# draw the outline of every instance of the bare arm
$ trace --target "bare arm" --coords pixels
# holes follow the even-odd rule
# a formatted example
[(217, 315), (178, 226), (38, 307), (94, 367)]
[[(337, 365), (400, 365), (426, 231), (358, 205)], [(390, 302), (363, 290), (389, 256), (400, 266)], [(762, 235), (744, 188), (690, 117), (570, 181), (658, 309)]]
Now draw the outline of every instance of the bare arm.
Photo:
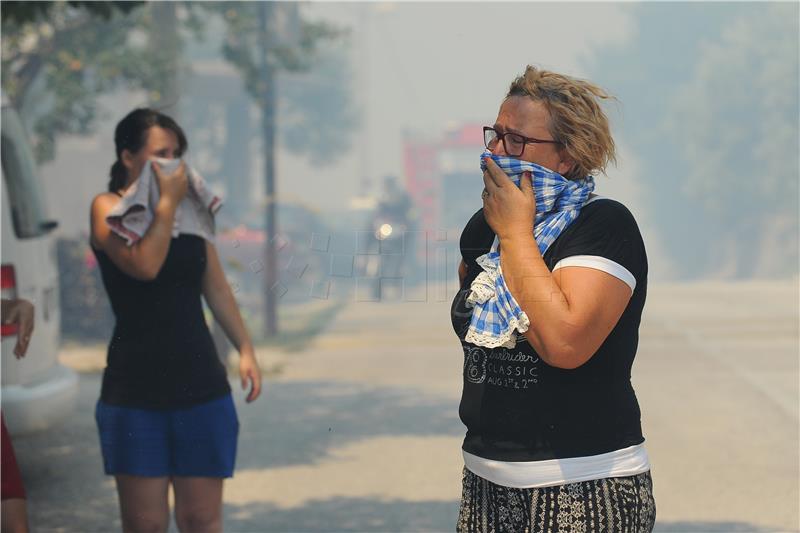
[(253, 385), (247, 399), (248, 403), (254, 400), (260, 395), (261, 383), (261, 375), (255, 356), (253, 345), (245, 326), (237, 304), (224, 274), (215, 246), (207, 240), (206, 245), (207, 264), (202, 281), (202, 293), (214, 317), (220, 325), (240, 355), (240, 375), (244, 389), (248, 381)]
[(467, 266), (463, 259), (462, 259), (460, 263), (458, 268), (459, 284), (460, 286), (463, 285), (464, 280), (467, 274)]
[(505, 280), (512, 294), (531, 320), (531, 325), (525, 336), (542, 358), (550, 365), (562, 368), (576, 368), (589, 360), (609, 334), (618, 321), (629, 301), (632, 294), (630, 287), (620, 279), (599, 270), (581, 267), (565, 267), (551, 273), (544, 262), (534, 239), (531, 234), (528, 238), (506, 239), (502, 241), (501, 266)]
[(132, 246), (128, 246), (122, 237), (113, 233), (106, 222), (106, 218), (119, 199), (114, 195), (106, 193), (97, 196), (92, 203), (91, 214), (91, 232), (93, 245), (99, 249), (103, 250), (120, 270), (133, 277), (142, 280), (152, 280), (157, 276), (166, 258), (171, 241), (173, 224), (176, 207), (169, 199), (161, 198), (155, 210), (153, 221), (144, 236)]
[[(92, 201), (90, 222), (92, 244), (106, 253), (118, 268), (130, 276), (142, 280), (152, 280), (157, 276), (167, 256), (171, 240), (175, 213), (178, 204), (185, 193), (188, 184), (184, 171), (184, 163), (170, 176), (164, 176), (157, 170), (158, 181), (161, 192), (160, 200), (154, 210), (154, 219), (144, 236), (132, 246), (128, 246), (122, 238), (112, 232), (106, 221), (107, 216), (119, 201), (118, 197), (111, 193), (100, 194)], [(159, 168), (154, 163), (154, 170)]]

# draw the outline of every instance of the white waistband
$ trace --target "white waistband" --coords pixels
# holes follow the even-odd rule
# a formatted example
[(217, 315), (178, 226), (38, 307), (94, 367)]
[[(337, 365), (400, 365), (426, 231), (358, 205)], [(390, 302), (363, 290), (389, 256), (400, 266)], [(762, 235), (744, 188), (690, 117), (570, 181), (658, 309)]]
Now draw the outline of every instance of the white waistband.
[(465, 466), (473, 473), (498, 485), (516, 488), (544, 487), (611, 477), (622, 477), (644, 473), (650, 469), (649, 459), (643, 443), (618, 450), (592, 456), (537, 461), (511, 462), (491, 460), (474, 455), (462, 450)]

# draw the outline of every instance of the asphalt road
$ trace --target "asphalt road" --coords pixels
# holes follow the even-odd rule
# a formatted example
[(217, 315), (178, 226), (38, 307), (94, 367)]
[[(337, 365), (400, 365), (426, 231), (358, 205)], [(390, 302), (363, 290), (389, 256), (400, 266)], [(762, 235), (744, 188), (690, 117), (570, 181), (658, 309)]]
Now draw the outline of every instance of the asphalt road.
[[(243, 405), (241, 391), (236, 392), (241, 428), (236, 476), (225, 484), (225, 528), (232, 532), (321, 531), (453, 531), (457, 513), (462, 463), (459, 450), (463, 429), (457, 417), (462, 354), (449, 326), (449, 300), (439, 291), (430, 291), (422, 302), (351, 303), (325, 334), (303, 353), (260, 352), (265, 365), (282, 371), (268, 380), (264, 396), (254, 405)], [(798, 530), (798, 288), (796, 283), (699, 284), (652, 287), (648, 301), (634, 374), (653, 471), (659, 532), (781, 532)], [(114, 482), (103, 475), (93, 415), (100, 382), (98, 372), (81, 373), (78, 409), (68, 420), (48, 431), (14, 439), (29, 495), (30, 518), (35, 531), (95, 532), (120, 531)], [(63, 353), (63, 360), (87, 369), (86, 361), (102, 359), (102, 351), (71, 348)]]

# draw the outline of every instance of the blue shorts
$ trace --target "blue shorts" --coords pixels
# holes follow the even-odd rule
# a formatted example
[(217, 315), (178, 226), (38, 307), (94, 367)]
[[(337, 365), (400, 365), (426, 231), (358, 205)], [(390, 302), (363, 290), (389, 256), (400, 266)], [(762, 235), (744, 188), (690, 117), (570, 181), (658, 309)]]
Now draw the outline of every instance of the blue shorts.
[(233, 477), (239, 425), (232, 396), (228, 394), (215, 400), (186, 408), (163, 410), (153, 410), (115, 406), (98, 401), (95, 414), (99, 432), (105, 472), (108, 476), (122, 474), (153, 477)]

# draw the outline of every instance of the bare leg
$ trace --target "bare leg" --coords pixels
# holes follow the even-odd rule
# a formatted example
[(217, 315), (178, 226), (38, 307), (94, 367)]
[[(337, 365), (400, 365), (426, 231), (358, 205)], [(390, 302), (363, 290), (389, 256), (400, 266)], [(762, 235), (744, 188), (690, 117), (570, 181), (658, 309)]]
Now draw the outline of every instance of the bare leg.
[(29, 529), (28, 526), (26, 504), (26, 500), (21, 498), (13, 498), (11, 499), (2, 500), (0, 521), (2, 524), (2, 533), (27, 533)]
[(223, 478), (193, 477), (174, 477), (173, 482), (175, 497), (175, 517), (179, 530), (183, 533), (217, 533), (222, 532), (222, 504)]
[(166, 533), (169, 523), (169, 512), (168, 495), (169, 479), (165, 477), (146, 477), (126, 475), (117, 475), (116, 479), (123, 530), (126, 533)]

